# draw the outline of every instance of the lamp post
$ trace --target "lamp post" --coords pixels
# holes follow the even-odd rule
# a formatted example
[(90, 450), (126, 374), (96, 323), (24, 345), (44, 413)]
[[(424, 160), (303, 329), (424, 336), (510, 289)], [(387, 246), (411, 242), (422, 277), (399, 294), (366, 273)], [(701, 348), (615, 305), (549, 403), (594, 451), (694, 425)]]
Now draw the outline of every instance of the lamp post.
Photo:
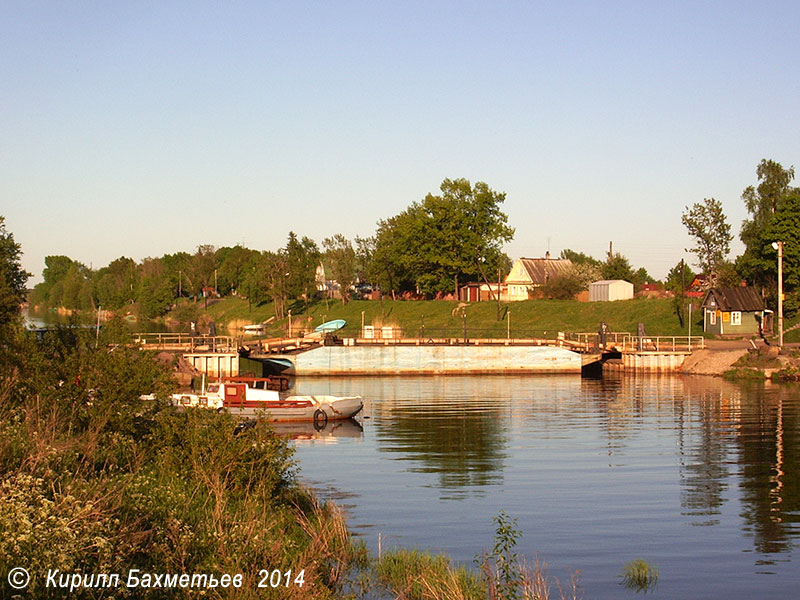
[(782, 271), (783, 247), (784, 241), (772, 242), (772, 247), (778, 251), (778, 317), (779, 339), (779, 346), (783, 347), (783, 294)]

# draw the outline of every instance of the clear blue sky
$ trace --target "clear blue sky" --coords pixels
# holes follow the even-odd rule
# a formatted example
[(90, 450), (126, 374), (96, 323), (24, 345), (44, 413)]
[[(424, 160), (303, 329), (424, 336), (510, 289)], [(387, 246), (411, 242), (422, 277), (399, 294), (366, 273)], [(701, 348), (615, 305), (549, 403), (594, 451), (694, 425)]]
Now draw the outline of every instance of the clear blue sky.
[(284, 245), (290, 229), (318, 241), (339, 232), (349, 237), (373, 235), (378, 220), (394, 215), (438, 188), (444, 178), (464, 177), (507, 193), (504, 209), (517, 233), (505, 250), (514, 258), (570, 248), (602, 257), (609, 244), (660, 279), (692, 243), (679, 219), (685, 206), (713, 196), (722, 202), (735, 235), (745, 214), (740, 192), (756, 182), (755, 167), (763, 157), (800, 167), (800, 3), (796, 2), (377, 2), (45, 2), (9, 0), (0, 4), (0, 211), (24, 252), (24, 265), (39, 281), (45, 255), (64, 254), (97, 268), (122, 255), (140, 259), (209, 244), (275, 249)]

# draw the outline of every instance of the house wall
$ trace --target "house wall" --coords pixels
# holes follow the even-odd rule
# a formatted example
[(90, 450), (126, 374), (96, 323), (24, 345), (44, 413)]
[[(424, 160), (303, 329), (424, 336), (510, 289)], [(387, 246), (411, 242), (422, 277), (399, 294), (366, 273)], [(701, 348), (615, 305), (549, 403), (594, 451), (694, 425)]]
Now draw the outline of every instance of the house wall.
[[(755, 315), (762, 312), (741, 312), (741, 322), (738, 324), (733, 323), (732, 312), (715, 311), (708, 309), (704, 309), (704, 331), (709, 333), (725, 335), (744, 335), (757, 334), (759, 326)], [(712, 313), (714, 322), (712, 325)]]
[(518, 259), (514, 264), (511, 270), (505, 280), (507, 291), (504, 298), (508, 301), (520, 301), (529, 299), (529, 290), (531, 282), (527, 272), (521, 260)]
[(717, 311), (705, 308), (704, 311), (704, 333), (720, 334), (721, 313), (717, 317)]

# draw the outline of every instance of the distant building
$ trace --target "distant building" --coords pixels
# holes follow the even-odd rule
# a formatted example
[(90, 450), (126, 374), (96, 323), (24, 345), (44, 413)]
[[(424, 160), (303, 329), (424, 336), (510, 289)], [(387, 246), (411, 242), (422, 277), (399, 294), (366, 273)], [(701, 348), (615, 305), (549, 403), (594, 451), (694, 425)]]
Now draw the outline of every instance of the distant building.
[(717, 287), (707, 290), (701, 305), (704, 315), (704, 332), (722, 335), (746, 335), (759, 334), (762, 326), (764, 334), (772, 332), (772, 311), (766, 310), (762, 298), (756, 289), (751, 287)]
[(506, 295), (500, 299), (507, 301), (519, 301), (539, 297), (537, 290), (547, 283), (552, 279), (568, 275), (571, 271), (572, 261), (568, 259), (551, 259), (548, 251), (544, 258), (521, 258), (516, 261), (505, 280), (506, 288)]
[(632, 299), (634, 295), (634, 287), (632, 283), (622, 280), (603, 280), (594, 282), (589, 285), (589, 300), (590, 302)]
[(664, 287), (662, 283), (646, 283), (641, 285), (641, 287), (636, 294), (637, 296), (649, 298), (656, 298), (665, 297), (667, 294)]
[(700, 274), (695, 276), (693, 280), (689, 284), (684, 291), (685, 297), (703, 298), (710, 286), (710, 279), (708, 275)]
[[(473, 282), (464, 285), (460, 287), (458, 300), (464, 302), (475, 302), (497, 300), (498, 288), (498, 283), (493, 283), (489, 284)], [(500, 284), (500, 292), (501, 300), (506, 298), (506, 288), (505, 284)]]

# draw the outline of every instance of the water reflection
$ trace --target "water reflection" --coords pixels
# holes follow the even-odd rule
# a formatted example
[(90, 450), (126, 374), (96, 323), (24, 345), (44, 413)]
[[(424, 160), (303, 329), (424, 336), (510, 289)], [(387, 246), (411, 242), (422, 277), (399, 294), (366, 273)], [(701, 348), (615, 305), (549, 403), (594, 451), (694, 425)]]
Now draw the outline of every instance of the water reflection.
[[(362, 394), (367, 400), (362, 445), (346, 456), (358, 467), (315, 471), (315, 464), (331, 463), (343, 444), (314, 453), (307, 447), (297, 449), (302, 468), (313, 480), (353, 493), (351, 524), (393, 534), (406, 546), (434, 547), (468, 563), (492, 535), (491, 521), (500, 509), (516, 517), (525, 536), (521, 552), (530, 556), (541, 551), (551, 563), (580, 567), (591, 598), (617, 597), (620, 561), (640, 555), (652, 556), (663, 575), (653, 597), (753, 597), (764, 585), (777, 596), (793, 587), (797, 572), (790, 563), (800, 532), (800, 473), (798, 468), (800, 393), (797, 386), (740, 385), (713, 378), (669, 376), (655, 377), (622, 376), (593, 380), (571, 377), (371, 378), (298, 380), (298, 393)], [(704, 589), (698, 594), (696, 572), (704, 571)], [(756, 579), (770, 573), (767, 584)]]

